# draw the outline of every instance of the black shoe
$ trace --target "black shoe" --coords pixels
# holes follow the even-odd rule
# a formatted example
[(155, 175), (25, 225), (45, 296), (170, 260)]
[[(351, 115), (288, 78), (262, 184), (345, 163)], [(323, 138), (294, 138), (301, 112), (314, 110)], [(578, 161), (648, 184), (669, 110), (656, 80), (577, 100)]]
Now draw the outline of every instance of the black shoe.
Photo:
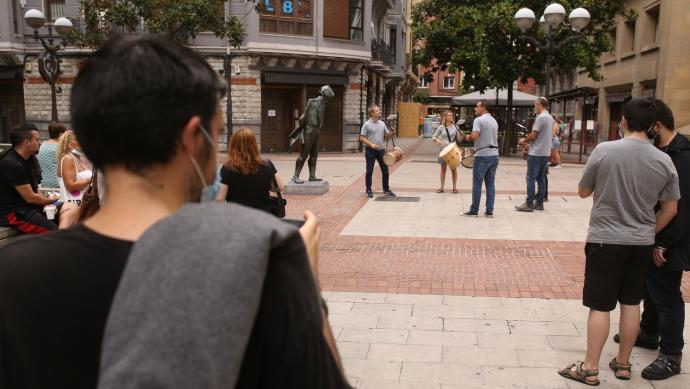
[(641, 374), (643, 378), (650, 380), (661, 380), (669, 378), (680, 373), (681, 370), (680, 365), (680, 356), (675, 357), (671, 357), (663, 354), (659, 354), (655, 361), (643, 369)]
[(515, 207), (517, 211), (526, 212), (533, 212), (534, 207), (532, 205), (525, 202), (525, 203), (522, 204), (518, 206), (515, 206)]
[(366, 193), (368, 198), (373, 198), (374, 196), (373, 197), (373, 192), (371, 190), (367, 190)]
[(540, 211), (544, 211), (544, 207), (543, 203), (536, 203), (533, 209), (536, 210)]
[(493, 213), (491, 212), (485, 212), (485, 216), (488, 218), (493, 218)]
[(390, 190), (386, 191), (384, 191), (384, 194), (391, 197), (396, 197), (396, 194)]
[(548, 202), (548, 200), (549, 202), (548, 197), (544, 197), (543, 200), (543, 202)]
[(462, 212), (461, 215), (466, 216), (478, 216), (478, 212), (476, 211), (465, 211), (467, 212)]
[[(646, 334), (640, 333), (637, 338), (635, 344), (636, 347), (639, 347), (652, 350), (657, 350), (659, 347), (659, 339), (658, 335), (650, 334)], [(613, 338), (615, 343), (620, 343), (620, 334), (615, 334)]]

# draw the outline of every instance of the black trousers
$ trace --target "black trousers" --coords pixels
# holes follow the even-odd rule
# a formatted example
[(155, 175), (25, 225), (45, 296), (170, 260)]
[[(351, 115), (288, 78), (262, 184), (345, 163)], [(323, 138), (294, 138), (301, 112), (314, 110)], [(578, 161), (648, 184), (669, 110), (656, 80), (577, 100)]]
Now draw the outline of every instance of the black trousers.
[(383, 158), (385, 151), (384, 149), (380, 149), (376, 150), (366, 147), (365, 150), (366, 170), (365, 183), (367, 191), (371, 191), (372, 185), (372, 178), (374, 167), (374, 163), (377, 161), (382, 173), (382, 181), (384, 193), (385, 192), (389, 191), (389, 175), (388, 166), (384, 163)]
[(644, 300), (644, 308), (640, 325), (642, 333), (649, 334), (658, 334), (660, 338), (660, 353), (667, 355), (681, 355), (684, 346), (683, 331), (685, 320), (685, 306), (680, 288), (682, 276), (682, 271), (668, 271), (651, 264), (646, 277), (646, 292)]

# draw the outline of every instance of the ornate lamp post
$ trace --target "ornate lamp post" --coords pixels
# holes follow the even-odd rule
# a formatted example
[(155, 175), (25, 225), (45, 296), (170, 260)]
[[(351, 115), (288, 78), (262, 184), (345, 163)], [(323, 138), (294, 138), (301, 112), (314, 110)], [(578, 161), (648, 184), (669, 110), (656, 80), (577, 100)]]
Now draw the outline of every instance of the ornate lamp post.
[[(61, 72), (60, 67), (61, 60), (57, 52), (68, 44), (68, 37), (73, 30), (72, 22), (68, 19), (63, 17), (59, 18), (52, 23), (47, 24), (48, 30), (47, 39), (39, 35), (39, 29), (45, 25), (45, 17), (41, 11), (35, 9), (31, 9), (25, 13), (24, 18), (25, 22), (34, 30), (33, 35), (35, 41), (41, 41), (44, 51), (38, 56), (38, 64), (39, 72), (43, 80), (49, 84), (51, 88), (52, 110), (51, 117), (51, 121), (58, 121), (58, 116), (56, 96), (56, 83)], [(53, 26), (61, 38), (61, 43), (57, 44), (54, 43)]]
[(581, 31), (590, 23), (590, 12), (583, 8), (574, 9), (569, 16), (570, 27), (576, 32), (559, 43), (555, 42), (555, 37), (560, 29), (567, 26), (564, 22), (566, 11), (564, 7), (556, 2), (546, 7), (544, 14), (540, 19), (540, 26), (547, 36), (547, 40), (543, 43), (533, 37), (525, 34), (531, 28), (536, 19), (534, 12), (528, 8), (522, 8), (518, 10), (514, 17), (516, 25), (522, 30), (523, 34), (519, 38), (529, 42), (539, 49), (546, 53), (545, 74), (545, 91), (544, 95), (548, 97), (550, 90), (550, 74), (554, 53), (558, 50), (572, 42), (582, 39)]

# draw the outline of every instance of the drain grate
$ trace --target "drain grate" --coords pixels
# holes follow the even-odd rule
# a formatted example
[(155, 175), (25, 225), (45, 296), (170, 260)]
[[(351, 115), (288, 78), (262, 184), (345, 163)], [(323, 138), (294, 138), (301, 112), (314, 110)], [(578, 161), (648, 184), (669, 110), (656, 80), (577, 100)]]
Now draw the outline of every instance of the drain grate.
[(418, 202), (420, 201), (420, 197), (404, 197), (396, 196), (398, 197), (386, 196), (380, 196), (375, 198), (375, 201), (399, 202)]

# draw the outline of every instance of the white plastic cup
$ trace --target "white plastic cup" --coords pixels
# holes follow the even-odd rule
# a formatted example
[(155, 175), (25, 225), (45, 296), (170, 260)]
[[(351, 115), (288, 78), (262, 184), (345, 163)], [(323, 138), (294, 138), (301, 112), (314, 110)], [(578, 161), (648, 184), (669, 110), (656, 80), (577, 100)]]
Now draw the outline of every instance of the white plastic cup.
[(57, 209), (55, 205), (46, 205), (44, 208), (45, 214), (46, 212), (47, 219), (52, 220), (54, 220)]

